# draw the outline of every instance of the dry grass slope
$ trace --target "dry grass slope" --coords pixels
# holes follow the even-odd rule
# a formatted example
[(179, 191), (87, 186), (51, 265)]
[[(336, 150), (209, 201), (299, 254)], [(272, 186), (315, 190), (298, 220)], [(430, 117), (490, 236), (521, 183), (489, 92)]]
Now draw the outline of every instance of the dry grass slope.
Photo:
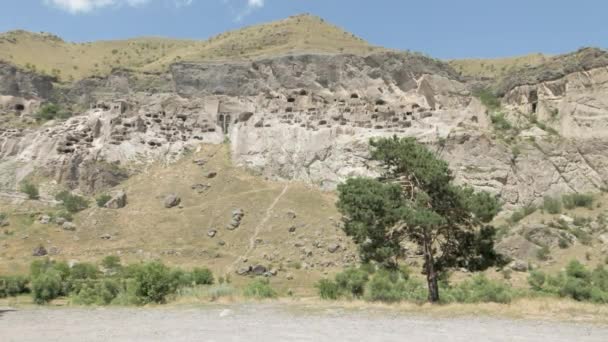
[(493, 79), (498, 78), (522, 68), (528, 68), (537, 66), (546, 62), (549, 57), (542, 54), (538, 53), (529, 55), (507, 58), (485, 59), (466, 59), (452, 60), (448, 62), (453, 68), (464, 76), (480, 78), (489, 78)]
[(187, 61), (191, 62), (221, 60), (236, 60), (291, 53), (309, 52), (328, 53), (348, 53), (361, 54), (379, 50), (361, 39), (317, 17), (309, 15), (300, 15), (278, 21), (244, 28), (221, 34), (204, 41), (183, 40), (160, 38), (139, 38), (124, 40), (83, 43), (70, 43), (50, 34), (15, 31), (0, 34), (0, 60), (4, 60), (29, 69), (57, 76), (63, 81), (67, 81), (93, 75), (105, 75), (115, 68), (127, 68), (145, 71), (165, 70), (172, 62)]
[[(338, 215), (333, 194), (323, 193), (297, 183), (284, 183), (268, 181), (232, 166), (227, 145), (205, 145), (200, 152), (194, 153), (175, 164), (150, 166), (120, 186), (128, 195), (128, 207), (118, 210), (91, 208), (76, 215), (75, 222), (78, 228), (75, 232), (64, 231), (58, 225), (41, 225), (37, 219), (42, 213), (50, 213), (53, 209), (32, 201), (14, 204), (0, 199), (0, 212), (8, 213), (11, 224), (0, 231), (0, 274), (24, 272), (34, 258), (31, 251), (41, 243), (47, 248), (56, 247), (60, 253), (52, 257), (60, 260), (97, 261), (108, 255), (120, 255), (125, 263), (156, 259), (181, 267), (210, 266), (218, 276), (228, 272), (235, 282), (242, 282), (248, 279), (236, 276), (234, 271), (246, 265), (260, 264), (280, 270), (273, 283), (280, 289), (292, 288), (296, 293), (311, 294), (314, 290), (313, 284), (326, 272), (339, 269), (345, 256), (354, 254), (354, 248), (337, 225)], [(245, 215), (239, 228), (231, 231), (226, 228), (231, 219), (232, 211), (237, 208), (244, 209)], [(168, 193), (177, 193), (182, 199), (181, 208), (165, 209), (162, 201)], [(338, 243), (345, 248), (334, 254), (327, 252), (329, 243)], [(192, 184), (210, 184), (210, 190), (201, 193), (192, 189)], [(210, 160), (202, 169), (191, 161), (201, 158)], [(337, 266), (326, 268), (319, 264), (332, 260)], [(212, 170), (218, 175), (210, 180), (205, 175)], [(210, 229), (218, 230), (214, 239), (207, 235)], [(99, 237), (107, 233), (113, 238), (104, 241)], [(294, 219), (287, 216), (292, 209), (298, 216)], [(289, 233), (290, 226), (296, 226), (296, 232)], [(292, 281), (286, 279), (288, 273), (296, 278)], [(302, 249), (310, 250), (312, 255), (303, 254)], [(314, 247), (317, 242), (322, 248)]]

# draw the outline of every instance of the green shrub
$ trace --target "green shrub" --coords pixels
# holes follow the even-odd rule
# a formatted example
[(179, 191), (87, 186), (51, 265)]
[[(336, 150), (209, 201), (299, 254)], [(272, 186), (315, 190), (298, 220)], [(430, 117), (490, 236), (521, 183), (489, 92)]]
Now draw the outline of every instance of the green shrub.
[(26, 277), (18, 276), (2, 276), (0, 279), (0, 298), (12, 297), (29, 292), (27, 285), (29, 281)]
[(214, 282), (214, 278), (213, 274), (211, 270), (207, 268), (194, 268), (191, 273), (191, 278), (194, 284), (197, 285), (212, 285)]
[(543, 205), (543, 209), (549, 213), (550, 214), (558, 214), (562, 212), (562, 204), (561, 199), (547, 196), (544, 197)]
[(482, 274), (476, 275), (456, 286), (444, 290), (444, 301), (448, 302), (452, 301), (464, 303), (479, 303), (483, 302), (506, 303), (510, 303), (515, 295), (510, 286), (503, 282), (490, 280)]
[(405, 287), (405, 280), (401, 279), (392, 272), (382, 270), (375, 274), (367, 284), (366, 289), (366, 299), (370, 301), (393, 302), (397, 302), (405, 299), (406, 290)]
[(561, 237), (558, 242), (558, 246), (562, 249), (565, 249), (569, 247), (570, 245), (570, 243), (568, 239)]
[(365, 286), (369, 279), (368, 273), (363, 270), (354, 268), (351, 268), (339, 273), (335, 276), (335, 280), (338, 287), (346, 292), (351, 294), (355, 298), (361, 297), (364, 293)]
[(513, 128), (511, 124), (506, 118), (504, 114), (505, 113), (496, 113), (491, 115), (490, 119), (493, 126), (495, 130), (500, 131), (507, 131)]
[(89, 205), (88, 201), (84, 198), (78, 195), (74, 195), (67, 191), (63, 191), (55, 196), (56, 200), (61, 201), (66, 210), (70, 213), (76, 213), (86, 209), (90, 206)]
[(581, 227), (586, 225), (587, 224), (589, 220), (586, 218), (579, 216), (575, 216), (573, 219), (573, 225), (578, 226), (576, 227)]
[(490, 89), (479, 89), (473, 93), (473, 95), (480, 99), (480, 100), (484, 106), (488, 109), (492, 111), (498, 110), (501, 106), (500, 98), (495, 95)]
[(578, 228), (575, 228), (570, 230), (573, 235), (576, 236), (579, 241), (584, 245), (591, 245), (592, 241), (592, 236), (588, 233), (582, 229), (577, 227)]
[(572, 194), (567, 194), (562, 197), (562, 201), (565, 208), (570, 210), (579, 207), (585, 207), (591, 209), (593, 208), (593, 203), (594, 199), (591, 194), (583, 194), (576, 193)]
[(96, 202), (98, 207), (104, 207), (112, 198), (112, 196), (107, 194), (103, 194), (96, 197)]
[(321, 299), (328, 300), (337, 300), (340, 296), (340, 290), (338, 286), (334, 281), (327, 279), (322, 279), (314, 286), (317, 288), (318, 294)]
[(113, 274), (115, 274), (119, 272), (121, 268), (121, 262), (120, 257), (111, 255), (109, 256), (104, 257), (101, 262), (101, 266), (106, 270), (106, 273)]
[(51, 103), (51, 104), (42, 105), (38, 112), (33, 115), (39, 121), (45, 121), (57, 119), (68, 119), (71, 115), (69, 112), (62, 110), (60, 106)]
[(65, 221), (72, 222), (73, 220), (73, 215), (69, 212), (66, 210), (61, 210), (52, 215), (52, 216), (55, 221), (59, 218), (61, 218), (65, 220)]
[(519, 221), (535, 212), (537, 210), (536, 206), (532, 205), (528, 205), (512, 213), (511, 218), (510, 216), (509, 221), (512, 223), (518, 223)]
[(89, 263), (76, 263), (71, 267), (70, 272), (70, 278), (76, 280), (97, 279), (99, 275), (99, 271), (97, 266)]
[(537, 250), (536, 255), (536, 257), (540, 260), (545, 261), (549, 259), (550, 257), (550, 248), (549, 250), (548, 246), (542, 246), (541, 248)]
[(273, 298), (277, 297), (277, 293), (271, 286), (267, 279), (257, 279), (252, 282), (248, 284), (245, 288), (243, 293), (245, 297), (251, 298), (262, 299)]
[(39, 191), (37, 186), (33, 184), (28, 182), (25, 182), (21, 184), (21, 186), (20, 190), (27, 195), (29, 199), (34, 200), (40, 199), (39, 198)]
[(107, 305), (113, 302), (120, 292), (121, 292), (122, 288), (119, 281), (111, 279), (105, 279), (98, 281), (88, 282), (81, 287), (72, 297), (72, 301), (76, 304), (85, 305)]
[(155, 261), (133, 267), (133, 275), (135, 291), (135, 295), (141, 304), (156, 303), (165, 303), (167, 296), (174, 294), (180, 285), (180, 280), (172, 270), (160, 262)]
[(53, 270), (48, 270), (41, 273), (32, 279), (31, 289), (35, 304), (45, 304), (62, 295), (63, 286), (62, 277), (59, 271)]
[(546, 274), (541, 271), (535, 270), (530, 273), (530, 274), (527, 279), (529, 284), (532, 289), (533, 290), (537, 291), (541, 291), (542, 290), (546, 280)]
[(545, 293), (573, 299), (579, 301), (588, 301), (598, 303), (608, 303), (608, 272), (601, 265), (597, 267), (592, 271), (588, 270), (584, 265), (577, 261), (572, 261), (567, 266), (565, 272), (560, 272), (553, 276), (548, 276), (542, 273), (533, 274), (528, 278), (528, 282), (532, 290)]

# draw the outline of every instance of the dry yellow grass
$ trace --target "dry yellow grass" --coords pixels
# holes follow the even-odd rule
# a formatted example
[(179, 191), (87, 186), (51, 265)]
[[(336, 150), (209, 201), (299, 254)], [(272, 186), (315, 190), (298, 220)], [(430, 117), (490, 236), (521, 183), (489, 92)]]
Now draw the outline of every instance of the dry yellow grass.
[[(341, 259), (343, 254), (321, 256), (326, 249), (314, 249), (314, 257), (301, 260), (301, 250), (293, 245), (298, 241), (306, 241), (307, 248), (312, 248), (312, 242), (319, 241), (325, 246), (336, 241), (353, 253), (354, 246), (335, 223), (339, 217), (334, 205), (335, 197), (298, 183), (284, 183), (265, 180), (243, 169), (232, 166), (227, 145), (203, 145), (200, 152), (194, 153), (171, 165), (156, 164), (146, 167), (119, 187), (127, 192), (129, 202), (126, 208), (118, 210), (99, 209), (94, 206), (74, 216), (78, 231), (69, 232), (54, 224), (42, 225), (37, 220), (41, 213), (49, 213), (54, 210), (35, 201), (14, 204), (0, 202), (0, 212), (8, 213), (11, 226), (0, 230), (0, 273), (24, 273), (33, 259), (32, 250), (42, 243), (46, 248), (55, 247), (61, 252), (54, 259), (97, 262), (107, 255), (118, 255), (127, 263), (156, 259), (188, 269), (197, 266), (208, 266), (218, 275), (229, 274), (237, 286), (247, 282), (250, 278), (235, 276), (234, 271), (246, 265), (261, 264), (281, 270), (272, 283), (279, 289), (306, 295), (314, 293), (313, 284), (326, 272), (335, 270), (316, 267), (308, 270), (295, 268), (297, 263)], [(245, 212), (241, 227), (233, 231), (226, 230), (232, 211), (241, 207)], [(182, 199), (182, 208), (164, 209), (163, 200), (168, 193), (177, 193)], [(210, 190), (200, 194), (191, 188), (192, 184), (211, 184)], [(191, 161), (201, 158), (208, 159), (208, 163), (202, 168)], [(213, 180), (204, 177), (208, 171), (215, 171), (219, 174)], [(286, 216), (290, 209), (298, 214), (294, 221)], [(207, 234), (210, 229), (218, 230), (217, 236), (211, 239)], [(296, 233), (289, 233), (288, 228), (292, 225), (298, 226)], [(101, 240), (103, 234), (111, 234), (112, 240)], [(295, 280), (286, 280), (286, 274), (293, 274)], [(242, 261), (243, 256), (248, 259), (246, 263)]]
[(114, 68), (127, 68), (145, 71), (155, 71), (164, 70), (172, 63), (179, 61), (201, 61), (246, 59), (272, 55), (305, 52), (338, 53), (368, 53), (376, 49), (361, 39), (317, 17), (309, 15), (301, 15), (274, 22), (244, 28), (224, 33), (204, 41), (184, 40), (148, 37), (123, 40), (82, 43), (70, 43), (48, 34), (40, 34), (23, 31), (12, 31), (0, 35), (0, 59), (31, 69), (58, 76), (64, 81), (82, 78), (86, 76), (107, 74)]
[(539, 53), (522, 56), (505, 58), (487, 59), (466, 59), (452, 60), (448, 62), (456, 71), (461, 72), (463, 76), (498, 78), (508, 73), (524, 67), (532, 67), (537, 66), (545, 62), (550, 57)]

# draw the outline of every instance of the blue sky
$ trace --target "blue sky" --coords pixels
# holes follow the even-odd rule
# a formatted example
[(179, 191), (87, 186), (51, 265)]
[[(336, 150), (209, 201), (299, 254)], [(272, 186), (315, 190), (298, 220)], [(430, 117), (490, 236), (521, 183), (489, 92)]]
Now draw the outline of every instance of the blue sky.
[(553, 54), (571, 51), (583, 46), (608, 47), (608, 0), (602, 0), (335, 0), (9, 0), (4, 2), (0, 14), (0, 31), (22, 29), (55, 33), (69, 41), (85, 41), (126, 38), (138, 36), (159, 36), (204, 39), (221, 32), (249, 25), (270, 21), (305, 12), (317, 15), (365, 39), (373, 44), (393, 48), (420, 51), (439, 58), (490, 57), (510, 56), (538, 52)]

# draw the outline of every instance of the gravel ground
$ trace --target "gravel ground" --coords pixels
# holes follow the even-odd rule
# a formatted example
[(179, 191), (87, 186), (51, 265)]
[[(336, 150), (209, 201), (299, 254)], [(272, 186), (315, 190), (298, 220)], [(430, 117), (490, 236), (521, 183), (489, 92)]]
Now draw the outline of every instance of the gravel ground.
[(69, 308), (55, 309), (49, 308), (0, 311), (0, 341), (60, 341), (64, 342), (79, 341), (245, 341), (411, 341), (549, 341), (553, 342), (566, 341), (608, 341), (608, 327), (568, 323), (525, 321), (476, 317), (450, 319), (408, 315), (386, 312), (350, 311), (337, 309), (312, 311), (295, 309), (275, 304), (248, 304), (189, 308), (163, 308), (141, 309), (105, 308), (95, 309)]

